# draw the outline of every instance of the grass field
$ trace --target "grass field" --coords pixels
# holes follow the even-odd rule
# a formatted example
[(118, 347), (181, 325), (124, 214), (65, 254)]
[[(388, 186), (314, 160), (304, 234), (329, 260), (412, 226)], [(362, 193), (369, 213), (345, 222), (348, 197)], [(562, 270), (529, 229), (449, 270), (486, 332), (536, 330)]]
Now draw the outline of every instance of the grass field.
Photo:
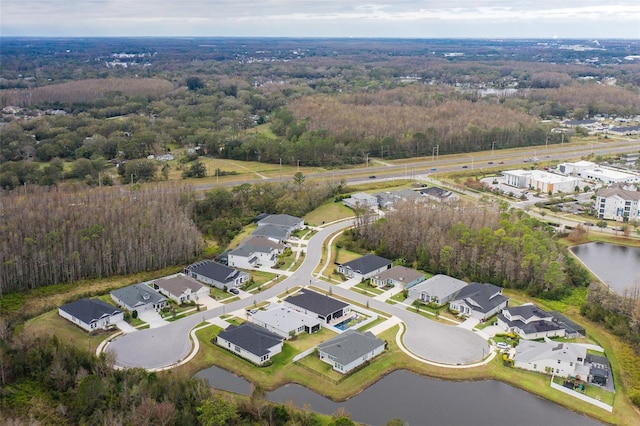
[(353, 210), (345, 206), (340, 202), (336, 202), (331, 199), (322, 204), (320, 207), (309, 213), (304, 217), (305, 223), (306, 223), (312, 226), (319, 226), (323, 224), (352, 217), (354, 216)]

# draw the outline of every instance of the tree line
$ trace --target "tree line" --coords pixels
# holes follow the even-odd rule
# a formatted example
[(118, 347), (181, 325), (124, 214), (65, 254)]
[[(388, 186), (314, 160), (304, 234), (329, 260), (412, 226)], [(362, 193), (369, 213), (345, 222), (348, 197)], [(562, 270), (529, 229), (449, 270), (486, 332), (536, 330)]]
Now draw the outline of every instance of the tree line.
[[(317, 426), (323, 423), (318, 415), (306, 409), (297, 409), (291, 404), (271, 404), (265, 398), (265, 393), (258, 388), (248, 399), (236, 400), (212, 391), (205, 379), (185, 378), (172, 373), (156, 373), (138, 369), (114, 369), (111, 354), (96, 356), (54, 336), (50, 337), (22, 336), (13, 339), (1, 329), (0, 340), (0, 400), (3, 423), (9, 425), (36, 424), (51, 425), (160, 425), (169, 426), (264, 425), (281, 426), (288, 425)], [(355, 426), (347, 413), (337, 413), (333, 418), (332, 425)]]
[(524, 290), (531, 296), (558, 299), (570, 292), (572, 287), (588, 285), (588, 276), (572, 273), (578, 266), (568, 261), (563, 249), (558, 245), (549, 226), (520, 212), (502, 212), (497, 208), (489, 206), (479, 206), (417, 205), (413, 203), (406, 203), (387, 213), (383, 219), (375, 220), (365, 212), (360, 212), (358, 224), (348, 236), (346, 244), (360, 250), (374, 251), (379, 255), (391, 258), (400, 258), (420, 269), (434, 273), (441, 273), (478, 282), (492, 283), (502, 287)]
[(3, 293), (31, 289), (50, 284), (153, 270), (193, 260), (202, 250), (203, 239), (191, 217), (191, 191), (186, 187), (178, 185), (146, 186), (133, 185), (128, 187), (87, 189), (70, 186), (47, 188), (30, 186), (19, 192), (1, 194), (2, 218), (0, 230), (0, 289)]

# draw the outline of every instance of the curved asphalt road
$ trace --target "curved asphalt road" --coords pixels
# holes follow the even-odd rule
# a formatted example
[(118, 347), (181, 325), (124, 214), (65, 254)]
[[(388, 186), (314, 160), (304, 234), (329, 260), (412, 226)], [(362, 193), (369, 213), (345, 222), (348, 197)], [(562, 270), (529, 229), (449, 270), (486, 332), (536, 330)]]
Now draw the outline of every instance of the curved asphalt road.
[[(104, 347), (115, 354), (115, 365), (126, 368), (139, 367), (150, 369), (158, 369), (168, 367), (179, 362), (191, 352), (192, 344), (189, 338), (189, 330), (202, 321), (253, 305), (255, 301), (265, 300), (276, 296), (289, 288), (306, 285), (321, 257), (323, 244), (331, 234), (352, 225), (353, 221), (344, 221), (326, 227), (313, 236), (308, 243), (305, 259), (295, 273), (274, 286), (251, 297), (230, 303), (225, 306), (204, 311), (173, 322), (163, 327), (141, 330), (120, 336)], [(320, 281), (314, 280), (314, 285), (327, 290), (330, 286), (334, 294), (365, 304), (369, 302), (369, 307), (398, 316), (407, 326), (403, 340), (406, 347), (415, 355), (427, 360), (444, 364), (467, 364), (481, 360), (489, 351), (489, 346), (483, 338), (463, 328), (441, 324), (405, 310), (401, 305), (392, 305), (377, 301), (363, 295)]]

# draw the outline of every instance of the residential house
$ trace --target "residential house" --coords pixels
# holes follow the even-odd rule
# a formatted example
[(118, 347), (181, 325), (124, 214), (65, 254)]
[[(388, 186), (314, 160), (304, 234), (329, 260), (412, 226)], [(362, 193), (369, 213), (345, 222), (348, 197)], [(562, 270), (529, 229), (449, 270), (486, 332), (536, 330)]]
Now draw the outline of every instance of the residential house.
[(528, 303), (520, 306), (503, 309), (497, 318), (498, 326), (507, 332), (512, 332), (519, 335), (521, 338), (530, 340), (556, 336), (565, 337), (566, 330), (554, 321), (554, 317), (531, 303)]
[(426, 198), (419, 191), (415, 191), (410, 189), (401, 189), (401, 190), (381, 192), (381, 193), (374, 194), (378, 202), (378, 207), (382, 209), (391, 209), (396, 203), (403, 202), (422, 202), (426, 200)]
[(260, 266), (271, 267), (275, 266), (278, 259), (278, 255), (282, 253), (284, 249), (284, 244), (272, 240), (268, 238), (253, 236), (243, 241), (240, 246), (235, 249), (228, 251), (226, 257), (226, 264), (231, 267), (235, 267), (247, 269), (255, 268)]
[(319, 331), (321, 327), (321, 323), (319, 319), (302, 313), (285, 306), (281, 306), (265, 310), (258, 310), (250, 316), (250, 321), (255, 324), (265, 328), (270, 331), (286, 339), (294, 336), (302, 332), (305, 332), (310, 334)]
[(58, 308), (59, 315), (84, 329), (89, 332), (99, 329), (106, 329), (116, 322), (123, 321), (123, 312), (115, 307), (97, 299), (91, 299), (85, 298), (63, 305)]
[(565, 329), (565, 338), (571, 338), (586, 337), (586, 332), (585, 328), (574, 322), (563, 315), (556, 311), (552, 311), (548, 314), (552, 316), (555, 322)]
[(387, 269), (371, 278), (371, 284), (374, 286), (378, 286), (382, 287), (389, 286), (400, 287), (404, 289), (410, 288), (423, 281), (424, 281), (425, 277), (424, 273), (419, 272), (413, 269), (402, 266), (394, 266), (393, 268)]
[(283, 227), (288, 229), (292, 232), (300, 229), (304, 229), (304, 219), (285, 214), (272, 214), (265, 217), (260, 218), (257, 222), (258, 227), (269, 225), (273, 225)]
[(259, 227), (252, 232), (252, 237), (262, 237), (267, 238), (273, 242), (278, 243), (283, 243), (290, 238), (291, 234), (291, 230), (284, 227), (271, 224), (266, 224)]
[(308, 289), (303, 289), (294, 295), (288, 297), (284, 300), (285, 306), (302, 313), (319, 319), (324, 323), (330, 324), (343, 321), (353, 316), (349, 304), (333, 298)]
[(466, 282), (446, 275), (438, 274), (410, 288), (408, 296), (410, 299), (419, 300), (427, 304), (433, 303), (439, 306), (447, 303), (456, 297), (461, 290), (468, 285)]
[(385, 343), (382, 339), (377, 338), (370, 332), (363, 333), (349, 329), (329, 340), (318, 345), (318, 352), (321, 360), (331, 365), (335, 371), (345, 374), (375, 357), (384, 351), (385, 347)]
[(153, 284), (153, 288), (170, 299), (181, 305), (186, 302), (196, 302), (201, 298), (209, 295), (210, 290), (208, 286), (203, 285), (194, 279), (182, 274), (178, 274), (175, 276), (156, 280)]
[(392, 262), (389, 260), (379, 256), (371, 254), (368, 254), (361, 257), (337, 266), (337, 271), (348, 278), (357, 278), (361, 280), (367, 279), (379, 274), (385, 270), (391, 268)]
[(246, 322), (239, 325), (231, 325), (219, 333), (216, 339), (216, 344), (244, 358), (257, 365), (263, 365), (276, 355), (282, 351), (283, 343), (283, 338), (269, 331), (264, 328), (249, 322)]
[(431, 200), (439, 202), (450, 202), (456, 201), (460, 198), (451, 191), (447, 190), (437, 187), (429, 187), (420, 189), (420, 193), (424, 196)]
[(364, 208), (375, 209), (378, 205), (378, 200), (375, 196), (362, 192), (350, 195), (352, 196), (343, 200), (343, 204), (353, 209)]
[(574, 376), (578, 376), (585, 380), (588, 378), (588, 370), (585, 366), (587, 351), (585, 347), (576, 344), (550, 341), (541, 342), (521, 340), (512, 355), (514, 363), (514, 367), (548, 374), (552, 374), (563, 377)]
[(459, 312), (459, 314), (483, 321), (507, 307), (508, 303), (508, 298), (502, 295), (502, 288), (491, 284), (471, 283), (461, 289), (453, 301), (450, 302), (450, 309)]
[(145, 284), (139, 283), (115, 290), (110, 292), (111, 297), (118, 305), (131, 312), (137, 311), (138, 313), (149, 310), (153, 310), (157, 312), (167, 305), (167, 299), (149, 286)]
[(185, 274), (197, 280), (221, 289), (227, 289), (241, 287), (243, 283), (249, 280), (249, 274), (210, 260), (202, 260), (186, 267), (184, 271)]
[(631, 221), (640, 219), (640, 191), (629, 190), (618, 184), (615, 184), (607, 188), (599, 189), (596, 193), (596, 198), (595, 209), (597, 213), (597, 217), (601, 219), (612, 219), (618, 221)]

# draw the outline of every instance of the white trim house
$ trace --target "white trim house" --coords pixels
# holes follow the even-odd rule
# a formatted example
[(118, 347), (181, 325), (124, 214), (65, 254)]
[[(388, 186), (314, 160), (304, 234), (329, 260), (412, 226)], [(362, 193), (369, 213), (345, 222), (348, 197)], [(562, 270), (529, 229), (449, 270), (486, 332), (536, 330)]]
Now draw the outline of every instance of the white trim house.
[(249, 322), (246, 322), (239, 325), (231, 325), (219, 333), (216, 339), (216, 344), (257, 365), (262, 365), (269, 361), (271, 358), (281, 352), (283, 347), (283, 338), (269, 331), (264, 328)]
[(345, 374), (377, 356), (385, 350), (385, 343), (382, 339), (377, 338), (370, 332), (363, 333), (349, 329), (333, 338), (318, 345), (319, 359), (331, 365), (334, 370), (340, 373)]
[[(552, 374), (563, 377), (579, 375), (580, 367), (584, 366), (587, 354), (586, 348), (576, 344), (560, 342), (541, 342), (522, 340), (515, 349), (515, 354), (511, 356), (514, 362), (514, 367), (548, 374)], [(585, 374), (584, 380), (588, 379)]]
[(251, 322), (264, 328), (286, 339), (288, 339), (303, 332), (311, 334), (321, 330), (321, 322), (317, 317), (313, 317), (284, 306), (280, 306), (267, 310), (259, 310), (251, 315), (249, 318)]
[(124, 315), (122, 311), (98, 299), (89, 299), (85, 298), (72, 302), (66, 304), (58, 308), (59, 315), (64, 318), (77, 325), (86, 331), (91, 332), (100, 329), (107, 329), (114, 323), (124, 320)]

